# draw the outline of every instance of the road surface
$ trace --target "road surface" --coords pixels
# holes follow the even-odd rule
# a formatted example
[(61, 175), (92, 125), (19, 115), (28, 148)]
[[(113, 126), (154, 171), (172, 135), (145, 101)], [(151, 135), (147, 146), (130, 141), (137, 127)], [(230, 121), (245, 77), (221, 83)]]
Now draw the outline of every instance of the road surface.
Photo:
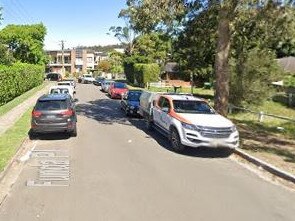
[(242, 221), (257, 220), (262, 221), (295, 220), (295, 193), (264, 180), (228, 158), (228, 153), (222, 150), (190, 149), (183, 154), (178, 154), (171, 151), (167, 140), (156, 133), (148, 133), (144, 128), (144, 123), (139, 119), (128, 118), (120, 111), (119, 100), (111, 100), (94, 85), (86, 85), (78, 84), (77, 89), (77, 96), (79, 100), (77, 105), (78, 119), (78, 137), (72, 138), (61, 135), (42, 136), (37, 140), (31, 142), (32, 148), (31, 158), (27, 161), (16, 183), (0, 208), (0, 221), (77, 221), (104, 220), (117, 221), (167, 220), (171, 221), (208, 220)]

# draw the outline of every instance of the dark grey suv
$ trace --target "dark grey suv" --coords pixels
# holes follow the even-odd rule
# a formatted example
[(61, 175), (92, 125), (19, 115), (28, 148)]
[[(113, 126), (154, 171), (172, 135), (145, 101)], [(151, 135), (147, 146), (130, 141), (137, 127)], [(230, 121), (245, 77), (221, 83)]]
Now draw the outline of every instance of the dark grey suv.
[(43, 133), (64, 132), (68, 133), (72, 136), (77, 136), (77, 118), (75, 108), (75, 104), (71, 97), (67, 94), (51, 94), (47, 95), (42, 95), (37, 101), (35, 106), (32, 112), (31, 129), (30, 134), (32, 136), (38, 133)]

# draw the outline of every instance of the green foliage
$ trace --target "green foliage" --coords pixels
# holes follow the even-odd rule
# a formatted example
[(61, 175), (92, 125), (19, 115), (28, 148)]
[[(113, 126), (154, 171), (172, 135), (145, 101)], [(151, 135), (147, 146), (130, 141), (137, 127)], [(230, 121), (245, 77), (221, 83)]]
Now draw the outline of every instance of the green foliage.
[(0, 44), (0, 64), (6, 65), (10, 65), (16, 60), (13, 57), (12, 53), (9, 50), (4, 44)]
[(126, 76), (127, 81), (131, 83), (134, 83), (135, 77), (134, 65), (138, 63), (150, 63), (150, 61), (147, 57), (138, 55), (132, 55), (130, 56), (126, 56), (123, 61), (124, 72)]
[(113, 73), (122, 73), (124, 72), (123, 65), (123, 59), (124, 55), (122, 53), (115, 51), (111, 51), (109, 54), (109, 59), (111, 66), (110, 70), (112, 74)]
[(144, 34), (140, 36), (135, 39), (134, 50), (133, 54), (137, 54), (142, 56), (146, 56), (151, 62), (151, 63), (156, 61), (161, 62), (162, 62), (167, 59), (167, 55), (171, 50), (171, 42), (170, 38), (166, 35), (154, 32), (148, 34)]
[(109, 71), (111, 67), (111, 63), (107, 60), (105, 60), (101, 61), (98, 65), (98, 68), (104, 72), (109, 72)]
[(20, 63), (16, 63), (11, 66), (0, 65), (0, 106), (29, 90), (41, 84), (42, 84), (44, 76), (44, 66)]
[(12, 53), (14, 58), (18, 61), (25, 63), (38, 64), (45, 64), (46, 60), (45, 54), (43, 50), (43, 45), (46, 33), (46, 27), (42, 24), (36, 24), (34, 25), (9, 25), (0, 31), (0, 38), (3, 43), (7, 45)]
[(239, 68), (240, 61), (236, 59), (231, 59), (231, 70), (230, 91), (230, 95), (229, 99), (231, 103), (238, 106), (251, 105), (258, 105), (262, 103), (273, 94), (273, 89), (270, 85), (272, 81), (275, 81), (282, 76), (283, 72), (280, 68), (275, 59), (274, 53), (264, 50), (257, 48), (253, 48), (255, 49), (250, 50), (247, 54), (243, 59), (243, 68)]
[(149, 82), (158, 81), (160, 72), (160, 68), (159, 65), (154, 63), (155, 64), (135, 64), (134, 67), (135, 79), (138, 85), (142, 87), (143, 87)]
[(284, 86), (291, 87), (295, 87), (295, 75), (289, 75), (285, 77), (283, 83), (284, 81)]

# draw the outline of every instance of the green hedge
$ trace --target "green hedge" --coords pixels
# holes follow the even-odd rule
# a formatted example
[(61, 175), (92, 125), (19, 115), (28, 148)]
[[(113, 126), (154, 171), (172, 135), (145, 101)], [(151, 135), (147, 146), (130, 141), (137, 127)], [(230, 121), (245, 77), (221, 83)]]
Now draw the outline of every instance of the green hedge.
[(135, 64), (134, 67), (134, 75), (136, 82), (137, 80), (138, 85), (143, 87), (145, 86), (147, 82), (151, 82), (158, 81), (158, 80), (160, 73), (160, 68), (158, 64), (154, 63), (152, 64)]
[(12, 100), (16, 97), (33, 88), (43, 83), (44, 75), (44, 66), (28, 64), (20, 63), (16, 63), (11, 66), (0, 65), (0, 106)]

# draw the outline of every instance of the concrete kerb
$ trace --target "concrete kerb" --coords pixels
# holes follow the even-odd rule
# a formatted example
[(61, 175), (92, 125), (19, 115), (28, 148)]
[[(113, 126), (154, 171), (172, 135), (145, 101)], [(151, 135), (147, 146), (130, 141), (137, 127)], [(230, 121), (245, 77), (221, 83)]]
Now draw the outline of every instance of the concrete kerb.
[(274, 175), (291, 182), (295, 184), (295, 176), (276, 167), (257, 158), (252, 156), (241, 149), (239, 148), (238, 148), (234, 150), (234, 153), (248, 161), (259, 167), (260, 167)]

